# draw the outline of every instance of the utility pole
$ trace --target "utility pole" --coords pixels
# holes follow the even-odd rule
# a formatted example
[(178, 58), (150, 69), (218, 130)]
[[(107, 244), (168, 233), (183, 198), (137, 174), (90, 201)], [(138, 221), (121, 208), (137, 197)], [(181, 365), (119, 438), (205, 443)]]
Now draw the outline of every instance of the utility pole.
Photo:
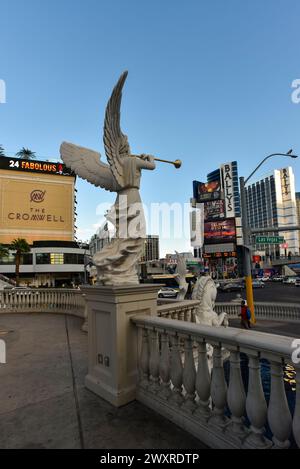
[(247, 213), (247, 206), (245, 186), (245, 181), (244, 177), (240, 177), (240, 195), (241, 199), (242, 221), (243, 238), (244, 242), (243, 251), (243, 260), (245, 281), (246, 291), (247, 305), (251, 312), (251, 322), (256, 323), (254, 307), (253, 289), (252, 282), (252, 258), (251, 246), (250, 231)]

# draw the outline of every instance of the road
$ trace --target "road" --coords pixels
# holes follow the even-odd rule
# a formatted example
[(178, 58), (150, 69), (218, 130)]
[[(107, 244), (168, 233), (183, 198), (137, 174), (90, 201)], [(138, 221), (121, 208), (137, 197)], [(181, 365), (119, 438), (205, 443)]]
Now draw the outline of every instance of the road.
[[(258, 302), (264, 302), (291, 303), (300, 303), (300, 287), (295, 287), (294, 285), (290, 285), (272, 282), (265, 282), (265, 288), (261, 289), (254, 289), (254, 300)], [(239, 292), (226, 293), (218, 291), (217, 302), (228, 302), (235, 298)], [(241, 294), (244, 299), (246, 296), (246, 291), (242, 290)]]

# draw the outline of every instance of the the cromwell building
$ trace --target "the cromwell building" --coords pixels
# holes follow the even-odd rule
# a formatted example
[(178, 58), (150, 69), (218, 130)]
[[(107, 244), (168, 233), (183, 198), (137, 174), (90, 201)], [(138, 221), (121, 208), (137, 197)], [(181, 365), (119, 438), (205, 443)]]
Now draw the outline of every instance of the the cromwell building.
[[(31, 245), (31, 252), (23, 256), (23, 260), (20, 270), (22, 283), (39, 286), (58, 286), (82, 282), (84, 274), (85, 255), (89, 252), (84, 247), (80, 247), (75, 241), (75, 176), (63, 164), (50, 162), (1, 157), (0, 162), (0, 244), (8, 246), (15, 238), (24, 238)], [(0, 273), (14, 277), (14, 255), (12, 251), (9, 256), (0, 260)]]

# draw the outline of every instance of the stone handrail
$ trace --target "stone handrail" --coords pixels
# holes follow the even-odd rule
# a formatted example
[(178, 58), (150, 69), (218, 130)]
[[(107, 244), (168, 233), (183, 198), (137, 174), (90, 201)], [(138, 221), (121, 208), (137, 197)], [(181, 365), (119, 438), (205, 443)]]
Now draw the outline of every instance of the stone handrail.
[(200, 302), (195, 300), (183, 300), (185, 301), (180, 301), (166, 302), (168, 303), (158, 305), (157, 310), (157, 316), (162, 317), (169, 319), (173, 319), (191, 322), (195, 322), (195, 313), (197, 306), (199, 306)]
[[(137, 392), (137, 398), (146, 405), (191, 433), (211, 448), (289, 448), (292, 433), (297, 444), (300, 448), (300, 364), (295, 365), (297, 390), (296, 405), (293, 418), (288, 405), (283, 378), (283, 363), (292, 363), (292, 354), (295, 349), (293, 338), (230, 328), (202, 326), (188, 322), (149, 316), (136, 316), (132, 320), (142, 334), (139, 359), (140, 375)], [(268, 406), (264, 394), (261, 375), (261, 359), (267, 360), (270, 366), (271, 392)], [(240, 363), (240, 352), (245, 353), (248, 357), (249, 380), (247, 394), (242, 378)], [(229, 384), (226, 383), (222, 357), (224, 349), (230, 351), (230, 371)], [(207, 343), (213, 346), (213, 371), (210, 375), (207, 352)], [(265, 429), (267, 422), (271, 431), (271, 435), (266, 435)], [(246, 414), (251, 425), (246, 424)]]
[(62, 313), (62, 314), (66, 313), (81, 317), (84, 317), (85, 311), (85, 301), (81, 291), (73, 289), (54, 289), (50, 288), (44, 289), (29, 289), (19, 290), (9, 289), (0, 291), (0, 313)]
[[(274, 320), (285, 321), (300, 321), (300, 304), (284, 303), (255, 302), (255, 314), (258, 319)], [(240, 312), (240, 303), (229, 302), (225, 303), (216, 303), (215, 307), (215, 311), (219, 314), (223, 312), (227, 313), (230, 318), (236, 318)]]
[[(255, 305), (255, 313), (257, 319), (273, 320), (295, 322), (300, 321), (300, 304), (282, 303), (256, 302)], [(158, 300), (157, 316), (172, 319), (183, 320), (191, 322), (195, 322), (195, 314), (197, 306), (199, 306), (200, 302), (195, 300), (173, 301), (175, 300)], [(240, 301), (236, 302), (232, 301), (233, 302), (219, 302), (215, 304), (215, 311), (219, 314), (226, 312), (229, 318), (237, 318), (240, 312)]]

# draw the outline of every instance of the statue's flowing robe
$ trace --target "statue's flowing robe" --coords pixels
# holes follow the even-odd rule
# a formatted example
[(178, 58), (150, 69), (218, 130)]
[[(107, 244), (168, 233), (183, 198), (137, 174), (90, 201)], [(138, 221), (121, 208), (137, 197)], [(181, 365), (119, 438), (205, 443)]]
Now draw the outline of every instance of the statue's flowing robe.
[(135, 284), (139, 283), (136, 266), (142, 254), (145, 235), (146, 237), (146, 227), (143, 209), (139, 191), (141, 172), (137, 165), (136, 157), (126, 157), (123, 162), (123, 181), (122, 188), (118, 193), (114, 206), (107, 216), (108, 220), (114, 224), (115, 228), (115, 237), (113, 241), (94, 256), (94, 262), (97, 267), (99, 282), (105, 284)]

